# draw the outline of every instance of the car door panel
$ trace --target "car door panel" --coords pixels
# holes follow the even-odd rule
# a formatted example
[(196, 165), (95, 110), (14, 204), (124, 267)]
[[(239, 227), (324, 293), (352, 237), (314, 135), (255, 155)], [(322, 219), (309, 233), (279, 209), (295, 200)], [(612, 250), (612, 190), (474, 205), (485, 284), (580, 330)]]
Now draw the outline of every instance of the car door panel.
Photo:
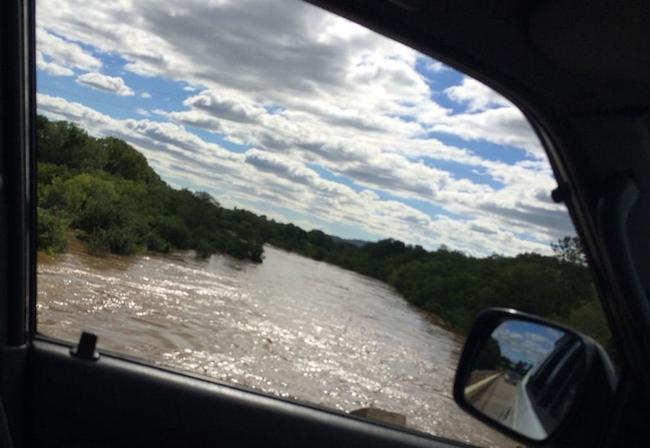
[(92, 361), (72, 357), (67, 347), (52, 342), (36, 341), (30, 351), (28, 376), (29, 390), (28, 412), (30, 416), (27, 446), (36, 447), (80, 446), (143, 446), (168, 447), (232, 446), (337, 447), (341, 446), (370, 447), (392, 446), (438, 448), (467, 445), (439, 440), (350, 417), (344, 414), (290, 402), (221, 384), (217, 384), (153, 367), (108, 356)]

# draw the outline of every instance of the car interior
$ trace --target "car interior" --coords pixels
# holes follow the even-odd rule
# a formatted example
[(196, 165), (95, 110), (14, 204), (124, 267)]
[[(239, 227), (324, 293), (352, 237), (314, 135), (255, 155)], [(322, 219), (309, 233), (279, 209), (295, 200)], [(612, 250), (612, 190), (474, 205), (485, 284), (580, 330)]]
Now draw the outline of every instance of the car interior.
[[(566, 204), (584, 245), (614, 337), (618, 355), (616, 384), (583, 378), (592, 413), (579, 406), (554, 437), (539, 441), (519, 437), (522, 443), (540, 446), (647, 446), (650, 386), (650, 233), (650, 31), (650, 4), (642, 1), (499, 0), (487, 2), (435, 0), (309, 0), (313, 4), (390, 37), (474, 77), (504, 95), (524, 112), (546, 149), (557, 181), (552, 199)], [(35, 166), (35, 0), (4, 1), (0, 18), (0, 447), (110, 447), (133, 446), (172, 447), (186, 446), (381, 447), (450, 447), (464, 444), (306, 404), (297, 403), (171, 371), (112, 354), (96, 355), (93, 335), (86, 333), (75, 347), (39, 335), (36, 317)]]

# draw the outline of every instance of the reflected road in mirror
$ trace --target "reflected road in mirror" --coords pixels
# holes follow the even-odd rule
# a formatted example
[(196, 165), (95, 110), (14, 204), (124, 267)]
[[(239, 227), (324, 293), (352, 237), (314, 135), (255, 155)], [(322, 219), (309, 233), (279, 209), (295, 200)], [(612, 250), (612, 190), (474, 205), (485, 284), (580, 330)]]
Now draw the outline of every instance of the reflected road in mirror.
[(555, 430), (573, 402), (576, 386), (580, 378), (582, 362), (584, 355), (582, 342), (575, 336), (552, 327), (522, 320), (508, 320), (498, 326), (487, 340), (476, 358), (464, 390), (466, 400), (481, 413), (522, 435), (535, 440), (544, 440)]

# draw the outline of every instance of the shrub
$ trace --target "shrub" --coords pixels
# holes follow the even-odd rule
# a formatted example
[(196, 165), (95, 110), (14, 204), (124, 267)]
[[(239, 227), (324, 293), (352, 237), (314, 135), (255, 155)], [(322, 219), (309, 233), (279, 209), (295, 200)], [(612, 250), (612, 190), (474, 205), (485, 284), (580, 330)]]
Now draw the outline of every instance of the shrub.
[(172, 245), (162, 237), (155, 232), (151, 232), (147, 237), (146, 244), (148, 250), (164, 253), (168, 253), (171, 249)]
[(37, 244), (38, 250), (49, 252), (65, 252), (67, 245), (66, 230), (69, 224), (69, 222), (59, 214), (39, 207), (37, 210)]
[(130, 233), (119, 228), (115, 228), (103, 229), (99, 228), (85, 235), (84, 240), (87, 242), (90, 253), (98, 253), (109, 252), (122, 255), (131, 255), (136, 253), (139, 245), (137, 240)]

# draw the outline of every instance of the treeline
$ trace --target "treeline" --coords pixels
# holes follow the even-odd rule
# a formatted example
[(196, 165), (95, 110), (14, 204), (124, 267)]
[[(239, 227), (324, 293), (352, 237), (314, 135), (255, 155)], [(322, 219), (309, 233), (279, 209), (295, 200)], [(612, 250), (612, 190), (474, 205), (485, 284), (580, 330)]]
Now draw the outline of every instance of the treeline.
[(66, 251), (69, 230), (75, 231), (93, 252), (110, 252), (120, 254), (133, 254), (141, 250), (165, 252), (175, 249), (193, 249), (201, 258), (217, 252), (258, 262), (262, 261), (263, 243), (240, 217), (241, 211), (224, 209), (208, 194), (174, 189), (161, 180), (148, 164), (144, 156), (121, 140), (113, 138), (94, 138), (75, 125), (67, 122), (51, 122), (40, 115), (37, 119), (37, 182), (38, 242), (39, 250), (59, 252)]
[(487, 258), (477, 258), (442, 247), (434, 252), (391, 239), (373, 243), (359, 244), (328, 235), (319, 230), (306, 231), (292, 224), (282, 224), (242, 209), (227, 210), (208, 194), (173, 189), (159, 178), (142, 155), (123, 141), (113, 138), (94, 138), (72, 123), (52, 122), (39, 115), (37, 123), (38, 153), (38, 242), (40, 251), (64, 251), (71, 230), (87, 243), (90, 250), (129, 254), (142, 250), (166, 252), (175, 249), (194, 249), (199, 256), (206, 257), (213, 253), (223, 253), (261, 263), (265, 243), (375, 278), (392, 286), (411, 303), (442, 318), (452, 330), (464, 332), (480, 310), (492, 306), (510, 307), (566, 323), (608, 344), (610, 338), (578, 240), (569, 237), (554, 245), (555, 257), (530, 253), (509, 257), (495, 255)]

